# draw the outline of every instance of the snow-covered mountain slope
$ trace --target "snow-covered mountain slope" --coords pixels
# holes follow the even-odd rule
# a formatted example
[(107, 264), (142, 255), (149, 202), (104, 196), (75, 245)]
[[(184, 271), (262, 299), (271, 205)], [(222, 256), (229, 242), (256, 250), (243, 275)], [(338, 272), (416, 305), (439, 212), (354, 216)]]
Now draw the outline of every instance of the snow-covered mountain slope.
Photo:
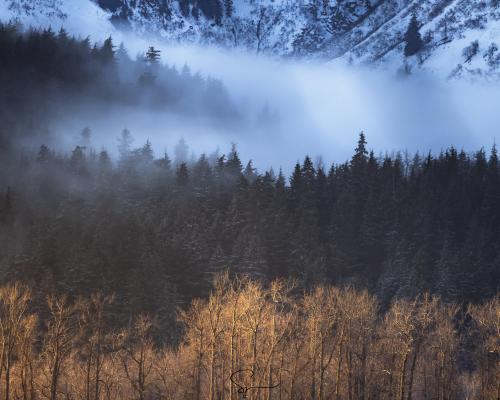
[[(26, 25), (57, 26), (63, 24), (68, 31), (83, 35), (92, 33), (96, 37), (127, 31), (142, 35), (155, 34), (170, 42), (205, 44), (240, 48), (273, 55), (317, 58), (337, 63), (372, 64), (394, 71), (411, 72), (419, 69), (430, 70), (445, 78), (468, 77), (499, 78), (500, 72), (500, 0), (0, 0), (0, 19), (5, 21), (14, 18)], [(425, 46), (416, 56), (404, 57), (404, 36), (413, 14), (417, 17)]]
[[(420, 68), (433, 71), (447, 78), (462, 77), (488, 77), (499, 78), (500, 54), (498, 48), (500, 44), (500, 0), (420, 0), (408, 1), (388, 0), (385, 5), (393, 4), (390, 15), (384, 22), (377, 21), (378, 13), (374, 12), (358, 27), (348, 32), (344, 37), (349, 37), (351, 45), (342, 58), (346, 60), (371, 64), (375, 63), (384, 66), (409, 71)], [(414, 13), (420, 24), (420, 32), (424, 41), (424, 48), (418, 55), (408, 58), (404, 57), (404, 35), (410, 19)], [(366, 33), (367, 28), (371, 32), (355, 44), (356, 31), (361, 30)]]
[(89, 36), (97, 40), (99, 40), (117, 32), (110, 19), (111, 13), (105, 10), (95, 3), (89, 0), (0, 0), (0, 22), (17, 22), (26, 27), (50, 28), (57, 30), (63, 27), (72, 34), (85, 37)]

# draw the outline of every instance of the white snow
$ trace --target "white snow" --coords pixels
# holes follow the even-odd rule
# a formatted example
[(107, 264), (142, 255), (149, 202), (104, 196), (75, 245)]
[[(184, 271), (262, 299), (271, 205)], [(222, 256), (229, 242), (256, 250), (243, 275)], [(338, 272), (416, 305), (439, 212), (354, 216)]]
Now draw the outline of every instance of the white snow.
[(111, 35), (119, 39), (123, 35), (114, 28), (109, 19), (110, 15), (90, 0), (0, 0), (0, 18), (1, 22), (18, 21), (25, 27), (46, 28), (50, 27), (54, 30), (58, 30), (62, 27), (71, 34), (82, 37), (89, 37), (94, 40), (101, 40)]

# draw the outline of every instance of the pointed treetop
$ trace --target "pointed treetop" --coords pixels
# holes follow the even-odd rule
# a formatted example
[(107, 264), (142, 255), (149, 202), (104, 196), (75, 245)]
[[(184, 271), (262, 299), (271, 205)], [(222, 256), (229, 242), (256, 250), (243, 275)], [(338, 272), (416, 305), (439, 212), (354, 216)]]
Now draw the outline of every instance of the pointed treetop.
[(489, 161), (489, 165), (491, 169), (495, 172), (497, 172), (498, 166), (498, 153), (495, 141), (494, 143), (491, 150)]
[(355, 149), (355, 153), (351, 161), (352, 166), (357, 166), (365, 164), (368, 158), (368, 152), (366, 148), (366, 146), (367, 142), (363, 131), (359, 135), (357, 146)]
[(47, 163), (49, 160), (51, 156), (49, 148), (45, 145), (41, 145), (37, 156), (37, 162), (43, 164)]
[(184, 186), (188, 183), (189, 177), (189, 171), (186, 163), (184, 162), (182, 163), (181, 163), (177, 171), (176, 178), (176, 182), (178, 186)]
[(416, 14), (413, 14), (411, 19), (407, 30), (404, 36), (404, 39), (406, 43), (404, 51), (405, 56), (408, 57), (412, 56), (418, 53), (422, 49), (424, 44), (419, 30), (420, 28), (419, 23), (417, 19)]
[(58, 34), (58, 39), (63, 40), (67, 40), (69, 37), (67, 31), (63, 28), (65, 27), (61, 27)]
[(144, 161), (148, 162), (152, 162), (154, 159), (154, 155), (152, 147), (152, 145), (149, 139), (148, 138), (146, 142), (144, 145), (141, 150), (141, 155)]
[(241, 173), (242, 167), (243, 169), (242, 164), (235, 143), (233, 143), (232, 146), (226, 165), (229, 171), (233, 173), (237, 174)]
[(294, 170), (290, 179), (290, 183), (291, 187), (293, 190), (297, 190), (300, 184), (302, 175), (302, 169), (299, 162), (297, 161), (296, 166), (295, 164)]
[(253, 167), (253, 161), (250, 159), (247, 164), (245, 168), (243, 173), (245, 177), (246, 178), (250, 181), (252, 181), (255, 179), (256, 175), (256, 168)]
[(159, 63), (160, 58), (161, 50), (156, 49), (152, 46), (150, 46), (146, 54), (146, 61), (151, 65), (153, 65)]
[(281, 166), (279, 172), (276, 182), (276, 189), (279, 191), (284, 191), (286, 182), (285, 183), (285, 178)]
[(306, 155), (302, 168), (302, 177), (303, 175), (305, 185), (312, 185), (314, 181), (316, 175), (316, 171), (314, 167), (314, 165), (310, 157)]

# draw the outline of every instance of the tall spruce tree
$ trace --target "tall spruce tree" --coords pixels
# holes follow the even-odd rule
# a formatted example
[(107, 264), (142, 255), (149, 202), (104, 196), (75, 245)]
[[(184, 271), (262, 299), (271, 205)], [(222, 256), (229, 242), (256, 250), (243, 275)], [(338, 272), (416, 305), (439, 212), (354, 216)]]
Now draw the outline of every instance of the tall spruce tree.
[(355, 153), (351, 160), (351, 166), (355, 169), (361, 168), (365, 166), (368, 160), (368, 152), (366, 146), (367, 142), (363, 131), (359, 135), (357, 146), (355, 149)]
[(419, 23), (415, 14), (413, 14), (406, 32), (404, 36), (405, 44), (406, 42), (404, 52), (405, 56), (408, 57), (412, 56), (418, 53), (423, 47), (423, 41), (419, 29)]
[(146, 54), (146, 60), (150, 65), (154, 65), (158, 63), (160, 59), (161, 52), (162, 51), (154, 48), (156, 47), (150, 46)]

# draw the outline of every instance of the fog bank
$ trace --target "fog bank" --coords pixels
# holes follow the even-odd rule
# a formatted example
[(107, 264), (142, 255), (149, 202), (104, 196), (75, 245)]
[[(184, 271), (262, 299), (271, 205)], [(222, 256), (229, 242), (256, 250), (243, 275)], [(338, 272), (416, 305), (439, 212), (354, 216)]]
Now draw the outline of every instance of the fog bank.
[[(192, 116), (180, 116), (173, 113), (119, 109), (92, 116), (92, 124), (85, 121), (90, 116), (84, 115), (64, 121), (60, 125), (76, 131), (83, 125), (91, 125), (99, 145), (114, 147), (121, 128), (127, 127), (132, 131), (138, 146), (148, 139), (152, 141), (157, 155), (174, 147), (176, 142), (183, 136), (195, 153), (210, 152), (220, 146), (222, 153), (229, 148), (231, 142), (236, 142), (244, 160), (252, 158), (259, 169), (283, 167), (288, 173), (295, 162), (307, 154), (314, 158), (321, 156), (325, 163), (346, 161), (351, 155), (359, 132), (365, 131), (371, 148), (378, 154), (400, 150), (427, 152), (437, 152), (452, 145), (469, 151), (491, 146), (498, 131), (500, 116), (495, 110), (500, 101), (499, 83), (441, 81), (429, 74), (397, 76), (384, 71), (289, 60), (278, 60), (252, 54), (218, 49), (183, 46), (165, 46), (153, 41), (155, 46), (162, 49), (162, 60), (180, 70), (187, 64), (193, 72), (222, 80), (239, 113), (239, 121), (215, 123)], [(136, 54), (145, 48), (145, 41), (137, 39), (128, 41), (129, 54)]]

